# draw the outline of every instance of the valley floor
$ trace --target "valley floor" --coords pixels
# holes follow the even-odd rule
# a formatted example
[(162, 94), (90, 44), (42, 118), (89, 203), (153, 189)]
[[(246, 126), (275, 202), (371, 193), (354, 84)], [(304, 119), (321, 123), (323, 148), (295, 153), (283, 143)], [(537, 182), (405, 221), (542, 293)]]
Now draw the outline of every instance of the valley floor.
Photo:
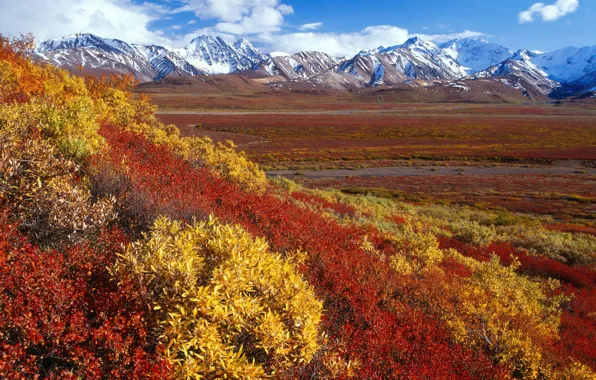
[[(310, 188), (333, 188), (351, 193), (380, 195), (384, 197), (425, 203), (445, 202), (547, 216), (552, 219), (553, 228), (594, 233), (596, 210), (596, 103), (571, 101), (561, 103), (505, 104), (443, 103), (378, 103), (349, 95), (338, 96), (290, 93), (287, 98), (263, 94), (241, 97), (233, 95), (228, 96), (230, 109), (221, 108), (219, 99), (209, 108), (193, 108), (191, 103), (179, 103), (180, 109), (170, 108), (170, 103), (163, 103), (164, 93), (155, 99), (160, 120), (177, 125), (183, 137), (206, 136), (216, 141), (232, 140), (254, 160), (266, 169), (271, 178), (278, 176), (292, 179)], [(285, 109), (273, 109), (281, 104)]]

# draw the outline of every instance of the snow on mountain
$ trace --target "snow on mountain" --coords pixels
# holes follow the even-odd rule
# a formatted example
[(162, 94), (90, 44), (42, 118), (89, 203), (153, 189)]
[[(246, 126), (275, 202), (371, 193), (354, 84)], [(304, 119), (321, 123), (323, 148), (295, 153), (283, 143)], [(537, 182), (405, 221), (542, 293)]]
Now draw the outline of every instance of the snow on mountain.
[[(407, 68), (407, 76), (414, 79), (458, 79), (466, 75), (465, 69), (443, 50), (433, 43), (414, 37), (405, 42), (404, 44), (382, 50), (379, 54), (388, 56), (394, 61), (401, 64), (402, 68)], [(403, 65), (405, 59), (406, 64)]]
[(202, 75), (206, 74), (193, 66), (176, 53), (160, 46), (150, 45), (151, 46), (137, 45), (133, 45), (139, 54), (149, 61), (151, 65), (157, 73), (157, 78), (159, 79), (174, 75), (175, 76), (194, 76)]
[(310, 52), (300, 52), (292, 55), (284, 53), (270, 53), (266, 59), (255, 66), (254, 65), (253, 69), (270, 76), (281, 76), (288, 80), (307, 80), (323, 73), (337, 66), (338, 60), (324, 53), (312, 51)]
[(231, 45), (219, 37), (200, 36), (192, 40), (184, 49), (170, 50), (164, 47), (152, 45), (147, 46), (129, 44), (119, 40), (103, 38), (89, 34), (77, 34), (62, 38), (43, 42), (37, 50), (38, 57), (62, 67), (73, 69), (81, 65), (93, 71), (107, 71), (117, 73), (133, 73), (140, 81), (149, 81), (163, 78), (169, 75), (182, 76), (187, 75), (224, 74), (252, 69), (255, 64), (267, 58), (260, 52), (247, 39), (241, 39)]
[(241, 39), (231, 44), (219, 37), (198, 36), (182, 49), (174, 50), (159, 46), (129, 44), (120, 40), (103, 38), (90, 34), (76, 34), (41, 43), (36, 52), (37, 58), (73, 71), (82, 65), (86, 71), (99, 74), (104, 72), (125, 74), (132, 73), (138, 79), (145, 82), (172, 76), (190, 76), (255, 71), (258, 75), (270, 77), (275, 81), (300, 81), (335, 88), (346, 88), (391, 85), (417, 80), (422, 81), (447, 82), (465, 78), (472, 79), (493, 78), (532, 97), (566, 97), (593, 91), (596, 84), (596, 47), (571, 47), (547, 53), (527, 50), (512, 51), (500, 45), (477, 38), (457, 39), (438, 46), (415, 36), (401, 45), (364, 50), (350, 58), (336, 58), (321, 52), (307, 51), (293, 54), (280, 52), (262, 54), (248, 39)]
[(268, 57), (262, 53), (257, 49), (254, 46), (249, 40), (242, 38), (244, 39), (237, 40), (233, 45), (237, 52), (246, 57), (250, 60), (255, 63), (261, 62)]
[(292, 54), (284, 52), (272, 52), (268, 54), (271, 57), (290, 57)]
[(242, 39), (231, 45), (220, 37), (206, 36), (199, 36), (191, 41), (185, 48), (179, 51), (180, 55), (196, 68), (209, 74), (227, 74), (251, 69), (256, 64), (267, 58), (263, 54), (258, 51), (248, 40)]
[(525, 81), (530, 86), (542, 93), (558, 98), (576, 95), (586, 92), (596, 84), (596, 47), (588, 47), (580, 48), (570, 47), (548, 53), (544, 53), (526, 50), (519, 50), (509, 59), (484, 71), (478, 72), (477, 76), (507, 77)]
[(399, 83), (411, 79), (434, 80), (449, 80), (458, 79), (466, 75), (465, 69), (443, 50), (433, 43), (415, 37), (410, 39), (403, 44), (394, 46), (388, 48), (380, 47), (374, 50), (362, 51), (353, 58), (342, 63), (338, 68), (337, 72), (351, 75), (360, 80), (363, 84), (373, 86)]
[(542, 70), (548, 73), (549, 77), (563, 84), (553, 92), (553, 96), (558, 97), (563, 97), (575, 95), (586, 91), (596, 85), (596, 46), (579, 48), (570, 47), (547, 53), (539, 54), (535, 54), (531, 59), (533, 63)]
[(504, 61), (513, 55), (513, 51), (498, 44), (494, 43), (478, 38), (466, 38), (462, 39), (456, 39), (445, 43), (440, 46), (443, 50), (461, 65), (468, 69), (469, 73), (474, 73), (480, 71)]
[(547, 53), (537, 54), (532, 58), (532, 62), (545, 71), (548, 72), (552, 79), (565, 83), (575, 82), (596, 71), (596, 46), (591, 47), (586, 47), (582, 48), (570, 47)]
[(61, 38), (42, 42), (38, 48), (37, 51), (41, 53), (59, 50), (64, 50), (88, 48), (95, 48), (104, 50), (108, 52), (134, 54), (131, 46), (123, 41), (115, 39), (106, 39), (87, 33), (78, 33)]
[(79, 66), (83, 66), (84, 70), (97, 74), (104, 73), (133, 74), (138, 80), (145, 82), (163, 78), (168, 75), (182, 76), (187, 75), (203, 75), (204, 73), (195, 68), (174, 52), (159, 46), (132, 45), (120, 40), (103, 38), (90, 34), (76, 34), (70, 36), (42, 42), (36, 51), (38, 58), (48, 61), (60, 67), (72, 70), (76, 70)]
[(87, 71), (95, 73), (110, 73), (127, 74), (132, 73), (139, 81), (151, 81), (159, 75), (148, 60), (144, 57), (132, 46), (120, 40), (102, 38), (89, 34), (75, 34), (64, 38), (46, 41), (40, 44), (36, 52), (38, 58), (48, 61), (57, 66), (71, 70), (75, 70), (82, 65)]
[(523, 91), (525, 95), (531, 98), (536, 98), (549, 95), (559, 84), (559, 83), (549, 78), (549, 75), (534, 64), (531, 60), (538, 54), (525, 50), (517, 52), (510, 58), (485, 70), (480, 71), (468, 78), (470, 79), (489, 78), (487, 77), (499, 78), (501, 82), (509, 86)]

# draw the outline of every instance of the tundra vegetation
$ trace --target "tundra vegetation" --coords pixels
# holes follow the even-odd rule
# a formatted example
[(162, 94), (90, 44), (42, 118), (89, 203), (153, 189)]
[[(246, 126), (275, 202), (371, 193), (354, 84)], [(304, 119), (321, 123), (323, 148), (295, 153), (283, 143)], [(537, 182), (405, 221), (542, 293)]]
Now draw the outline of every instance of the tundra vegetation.
[(78, 78), (54, 67), (29, 61), (33, 40), (27, 37), (12, 41), (0, 38), (0, 363), (0, 378), (379, 378), (514, 378), (593, 379), (596, 374), (596, 240), (592, 234), (548, 230), (540, 218), (529, 215), (512, 215), (457, 206), (420, 204), (364, 194), (349, 194), (336, 190), (313, 190), (288, 180), (268, 181), (262, 171), (231, 144), (215, 144), (208, 139), (181, 138), (177, 128), (159, 123), (149, 99), (130, 94), (134, 81), (129, 77)]

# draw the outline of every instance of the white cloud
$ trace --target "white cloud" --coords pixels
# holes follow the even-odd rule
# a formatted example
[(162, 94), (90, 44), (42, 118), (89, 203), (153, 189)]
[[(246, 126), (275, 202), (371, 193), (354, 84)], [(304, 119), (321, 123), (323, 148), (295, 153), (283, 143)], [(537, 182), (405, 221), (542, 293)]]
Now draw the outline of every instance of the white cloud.
[(459, 33), (441, 34), (427, 35), (429, 34), (413, 34), (413, 36), (417, 36), (425, 40), (434, 42), (435, 43), (441, 43), (453, 40), (459, 38), (481, 37), (486, 35), (485, 33), (472, 31), (468, 30), (463, 30), (465, 31)]
[[(282, 30), (286, 17), (295, 11), (291, 6), (283, 3), (291, 0), (178, 0), (182, 7), (173, 9), (146, 2), (139, 4), (129, 0), (26, 0), (10, 1), (0, 0), (0, 33), (12, 35), (31, 32), (40, 40), (59, 37), (79, 32), (86, 32), (109, 38), (117, 38), (134, 43), (160, 44), (172, 47), (181, 47), (197, 36), (205, 34), (221, 36), (227, 41), (233, 41), (243, 35), (252, 40), (265, 51), (286, 51), (292, 53), (305, 50), (318, 50), (335, 56), (352, 55), (363, 49), (371, 49), (380, 46), (390, 46), (402, 43), (410, 36), (406, 29), (390, 25), (371, 26), (360, 31), (339, 33), (323, 33), (316, 30), (322, 26), (322, 22), (314, 22), (300, 26), (300, 32), (286, 33)], [(175, 24), (160, 31), (151, 30), (152, 22), (168, 20), (173, 15), (187, 11), (193, 12), (198, 19), (209, 21), (213, 26), (198, 28), (184, 35), (177, 33), (184, 29), (182, 24)], [(465, 30), (459, 33), (420, 36), (429, 40), (440, 42), (459, 37), (479, 36), (484, 34)], [(199, 24), (197, 20), (189, 20), (187, 25)]]
[(307, 50), (313, 50), (325, 52), (334, 56), (352, 55), (363, 49), (368, 49), (377, 47), (381, 45), (388, 46), (399, 44), (407, 40), (409, 31), (395, 26), (381, 25), (366, 28), (359, 32), (347, 33), (316, 33), (312, 32), (279, 34), (262, 34), (258, 36), (261, 42), (266, 43), (274, 51), (285, 51), (290, 53)]
[(186, 4), (175, 11), (177, 12), (192, 11), (198, 17), (204, 20), (213, 20), (220, 21), (215, 25), (214, 30), (221, 33), (244, 34), (275, 32), (279, 31), (284, 22), (284, 17), (288, 15), (293, 14), (294, 10), (290, 5), (284, 4), (277, 0), (186, 0), (182, 2)]
[(0, 33), (14, 36), (24, 33), (33, 33), (38, 40), (60, 37), (78, 32), (86, 32), (96, 34), (103, 37), (117, 38), (128, 42), (141, 43), (164, 43), (161, 33), (149, 30), (149, 24), (164, 16), (166, 10), (154, 4), (147, 3), (140, 5), (133, 4), (130, 0), (64, 0), (58, 1), (34, 0), (2, 1), (0, 3)]
[(563, 17), (576, 11), (579, 6), (579, 0), (557, 0), (553, 5), (547, 5), (543, 3), (535, 3), (527, 10), (519, 13), (518, 17), (520, 23), (528, 23), (534, 21), (535, 16), (541, 17), (543, 21), (555, 21)]
[(304, 31), (307, 30), (316, 30), (320, 28), (323, 24), (322, 22), (314, 22), (316, 23), (311, 23), (305, 24), (299, 27), (299, 29)]

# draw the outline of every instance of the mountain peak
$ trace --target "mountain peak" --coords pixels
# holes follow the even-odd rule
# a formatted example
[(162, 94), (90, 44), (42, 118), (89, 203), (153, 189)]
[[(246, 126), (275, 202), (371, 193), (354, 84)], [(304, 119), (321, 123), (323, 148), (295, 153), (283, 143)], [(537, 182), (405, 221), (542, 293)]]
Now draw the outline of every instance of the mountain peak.
[(418, 46), (437, 46), (432, 42), (424, 39), (418, 36), (414, 36), (405, 41), (402, 45), (403, 46), (409, 46), (413, 45)]
[(114, 39), (107, 39), (88, 33), (76, 33), (74, 34), (55, 39), (45, 41), (40, 44), (37, 50), (39, 52), (43, 52), (59, 50), (73, 49), (77, 49), (89, 47), (96, 47), (107, 50), (115, 50), (130, 49), (129, 45), (122, 41)]
[(475, 73), (497, 64), (507, 59), (511, 58), (514, 53), (509, 49), (500, 45), (478, 37), (468, 37), (470, 38), (455, 39), (440, 45), (440, 47), (446, 53), (467, 69), (469, 73)]
[(404, 45), (411, 44), (420, 43), (418, 42), (424, 41), (418, 36), (413, 36), (415, 37), (410, 37), (404, 44)]
[(423, 39), (417, 36), (416, 36), (409, 39), (399, 47), (406, 48), (421, 48), (423, 49), (432, 51), (439, 50), (439, 47), (433, 43), (429, 41)]
[(250, 41), (243, 38), (237, 41), (232, 45), (219, 36), (201, 35), (193, 39), (184, 49), (183, 57), (196, 68), (209, 74), (226, 74), (239, 71), (249, 70), (257, 63), (267, 59), (264, 55), (256, 49)]
[(517, 51), (512, 55), (511, 59), (515, 60), (524, 61), (530, 61), (531, 59), (532, 58), (537, 56), (538, 54), (532, 51), (525, 49), (521, 49)]
[(202, 43), (212, 43), (227, 44), (227, 43), (224, 39), (219, 36), (205, 35), (199, 35), (192, 39), (189, 45), (193, 44)]
[(61, 39), (66, 39), (79, 38), (86, 37), (101, 38), (93, 34), (89, 33), (87, 33), (77, 32), (66, 36), (61, 37)]
[(234, 42), (234, 46), (249, 45), (253, 45), (251, 41), (245, 38), (241, 38)]

